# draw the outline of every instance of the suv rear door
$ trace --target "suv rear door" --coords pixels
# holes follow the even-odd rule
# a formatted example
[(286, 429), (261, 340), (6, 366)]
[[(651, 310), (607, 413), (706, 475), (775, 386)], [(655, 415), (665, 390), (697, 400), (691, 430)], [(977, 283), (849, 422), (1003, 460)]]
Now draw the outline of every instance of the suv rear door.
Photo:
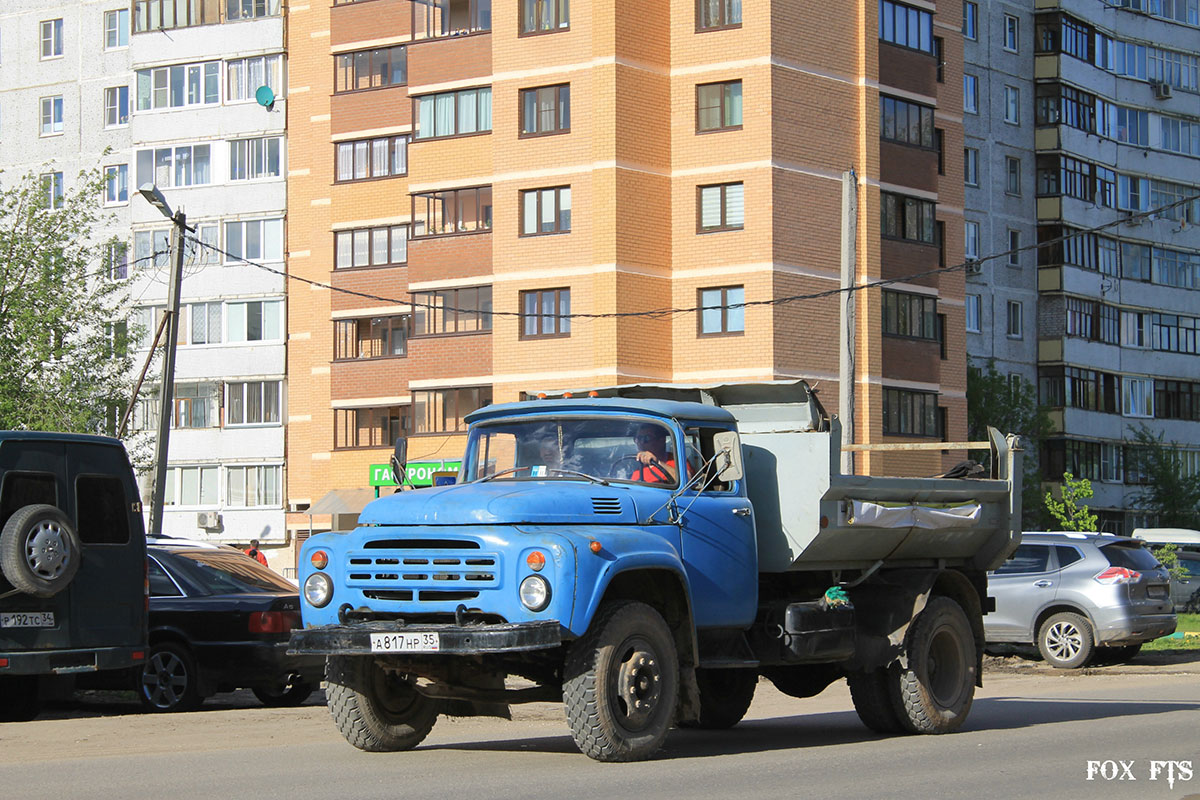
[(1124, 584), (1133, 612), (1137, 615), (1152, 615), (1173, 613), (1169, 593), (1169, 580), (1168, 575), (1155, 556), (1138, 540), (1120, 540), (1099, 545), (1101, 552), (1112, 567), (1128, 569), (1142, 574), (1139, 579)]

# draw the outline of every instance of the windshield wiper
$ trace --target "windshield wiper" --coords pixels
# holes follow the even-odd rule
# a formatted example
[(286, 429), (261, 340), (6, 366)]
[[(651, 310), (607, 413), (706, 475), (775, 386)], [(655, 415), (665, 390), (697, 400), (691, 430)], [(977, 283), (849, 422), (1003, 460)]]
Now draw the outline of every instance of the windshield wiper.
[(548, 472), (581, 477), (599, 485), (608, 486), (609, 481), (593, 476), (583, 472), (573, 470), (557, 468), (549, 468)]
[(514, 473), (523, 470), (530, 470), (532, 466), (528, 465), (518, 466), (499, 471), (478, 479), (475, 483), (480, 483), (489, 481), (504, 475)]

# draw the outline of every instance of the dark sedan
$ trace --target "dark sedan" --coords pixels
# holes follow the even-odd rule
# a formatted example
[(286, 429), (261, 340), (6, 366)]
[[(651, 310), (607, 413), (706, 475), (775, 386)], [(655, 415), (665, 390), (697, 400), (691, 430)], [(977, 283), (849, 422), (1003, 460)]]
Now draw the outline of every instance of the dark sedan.
[(299, 705), (313, 692), (322, 678), (323, 658), (286, 656), (290, 630), (300, 626), (298, 588), (271, 570), (233, 548), (208, 546), (154, 545), (148, 548), (150, 649), (140, 678), (139, 697), (145, 707), (154, 711), (180, 711), (193, 709), (214, 693), (249, 687), (266, 706)]

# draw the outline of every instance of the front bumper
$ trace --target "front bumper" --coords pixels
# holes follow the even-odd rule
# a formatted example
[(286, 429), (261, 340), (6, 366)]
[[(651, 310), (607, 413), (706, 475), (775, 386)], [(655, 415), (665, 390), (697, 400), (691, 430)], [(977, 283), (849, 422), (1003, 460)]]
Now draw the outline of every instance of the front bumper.
[[(375, 621), (338, 625), (329, 625), (293, 631), (288, 650), (289, 655), (383, 655), (428, 656), (520, 652), (554, 648), (562, 643), (562, 627), (556, 619), (533, 622), (486, 625), (443, 625), (421, 624), (408, 625), (394, 621)], [(371, 649), (371, 635), (384, 633), (438, 633), (440, 642), (439, 650), (435, 652), (380, 653)]]
[(1118, 618), (1099, 624), (1096, 633), (1098, 643), (1109, 646), (1141, 643), (1174, 633), (1177, 626), (1177, 616), (1171, 613)]

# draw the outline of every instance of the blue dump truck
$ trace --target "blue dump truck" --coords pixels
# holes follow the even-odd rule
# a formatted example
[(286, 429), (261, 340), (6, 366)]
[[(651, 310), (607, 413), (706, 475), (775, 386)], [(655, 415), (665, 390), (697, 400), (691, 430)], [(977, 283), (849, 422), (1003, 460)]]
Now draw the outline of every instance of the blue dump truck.
[(327, 705), (347, 741), (366, 751), (406, 751), (424, 740), (440, 714), (506, 716), (513, 703), (561, 700), (576, 744), (589, 757), (618, 763), (651, 757), (672, 725), (724, 729), (740, 722), (762, 676), (791, 697), (811, 697), (844, 677), (861, 721), (879, 733), (945, 733), (963, 725), (980, 681), (987, 570), (998, 566), (1019, 543), (1020, 452), (1010, 437), (990, 436), (990, 475), (961, 479), (840, 475), (840, 431), (804, 381), (699, 387), (626, 385), (487, 407), (468, 415), (469, 436), (455, 485), (396, 492), (366, 506), (354, 531), (313, 535), (301, 550), (304, 628), (292, 633), (291, 653), (326, 655)]

